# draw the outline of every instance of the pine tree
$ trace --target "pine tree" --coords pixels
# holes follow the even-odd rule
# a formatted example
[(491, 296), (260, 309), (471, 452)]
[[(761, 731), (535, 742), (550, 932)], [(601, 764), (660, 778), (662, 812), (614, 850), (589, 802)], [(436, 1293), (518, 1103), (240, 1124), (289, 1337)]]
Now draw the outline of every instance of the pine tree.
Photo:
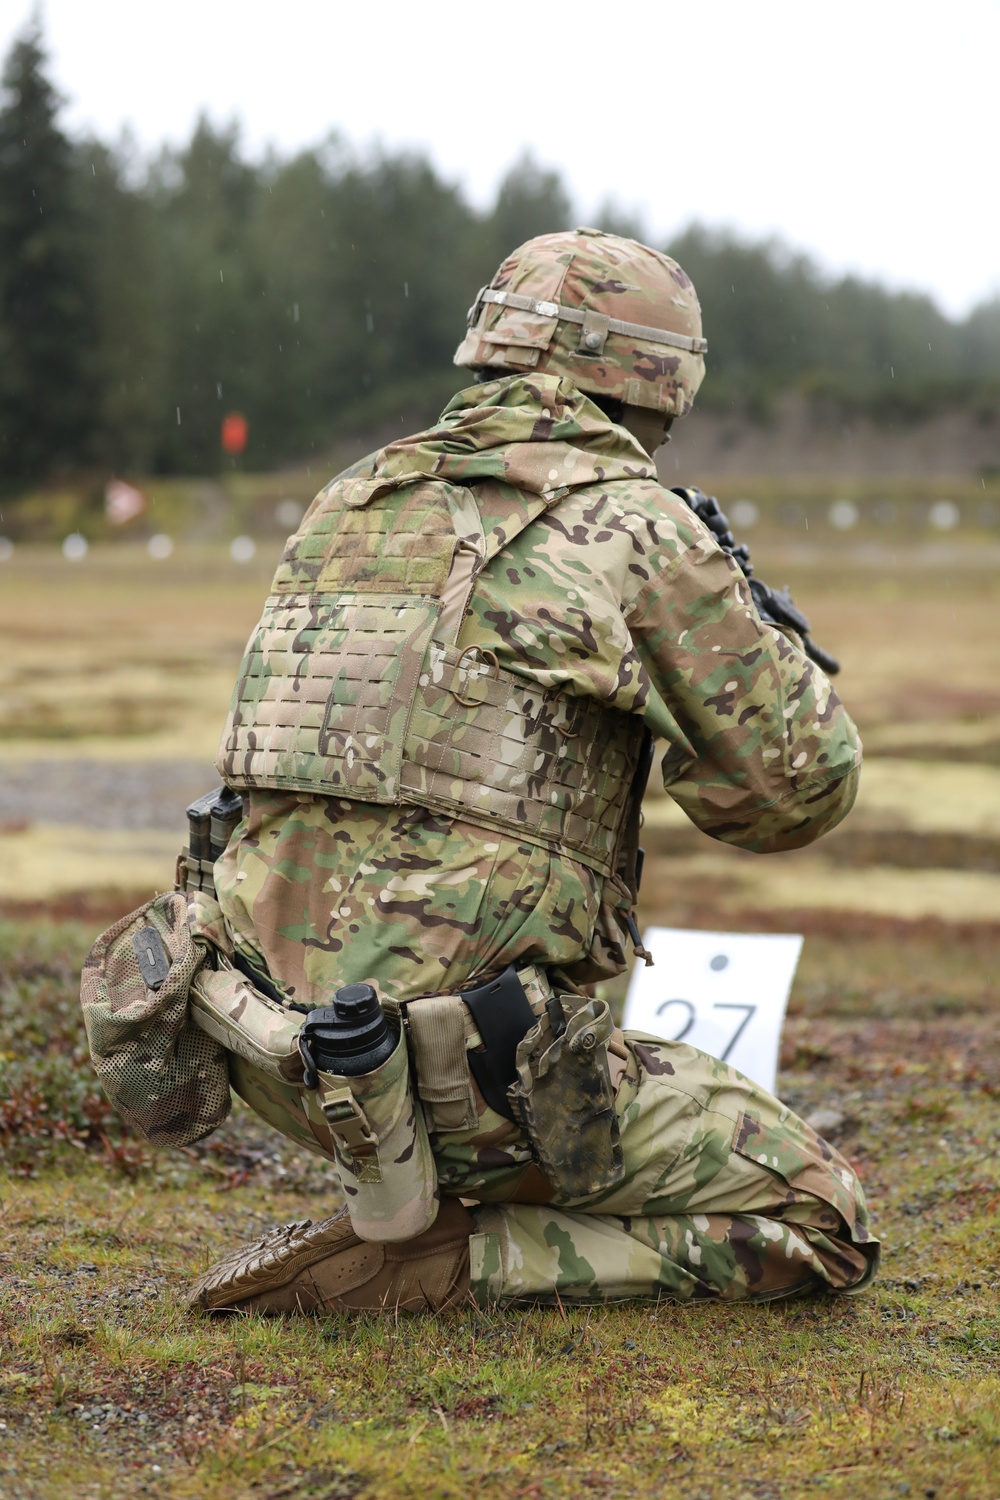
[(0, 115), (0, 480), (5, 486), (35, 480), (85, 459), (95, 401), (87, 367), (93, 340), (93, 321), (88, 292), (89, 270), (75, 194), (72, 147), (55, 123), (60, 100), (44, 73), (45, 58), (37, 19), (13, 46), (6, 61), (2, 81), (4, 97)]
[(485, 274), (488, 279), (500, 262), (522, 243), (536, 236), (570, 228), (574, 221), (573, 207), (558, 171), (540, 167), (529, 150), (525, 150), (507, 171), (499, 187), (496, 202), (486, 224), (488, 234), (490, 267)]

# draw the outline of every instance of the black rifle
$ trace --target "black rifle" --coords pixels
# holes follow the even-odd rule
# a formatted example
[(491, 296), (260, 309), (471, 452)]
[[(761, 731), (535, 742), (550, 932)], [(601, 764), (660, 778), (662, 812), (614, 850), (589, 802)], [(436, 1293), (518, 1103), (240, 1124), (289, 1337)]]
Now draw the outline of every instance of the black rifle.
[(780, 590), (773, 589), (755, 577), (748, 546), (736, 543), (728, 522), (715, 497), (708, 496), (695, 487), (678, 487), (671, 491), (681, 497), (712, 532), (723, 550), (736, 561), (745, 576), (758, 613), (763, 621), (794, 630), (801, 638), (805, 654), (828, 675), (834, 675), (840, 671), (840, 662), (811, 640), (809, 622), (792, 600), (787, 586)]

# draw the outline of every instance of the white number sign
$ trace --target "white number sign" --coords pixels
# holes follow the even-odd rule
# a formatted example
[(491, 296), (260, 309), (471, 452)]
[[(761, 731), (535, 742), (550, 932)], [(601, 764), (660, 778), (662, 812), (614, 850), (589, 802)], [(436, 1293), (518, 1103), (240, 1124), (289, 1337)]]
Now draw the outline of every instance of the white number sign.
[(648, 1032), (672, 1040), (682, 1040), (731, 1064), (767, 1090), (774, 1092), (782, 1023), (803, 939), (797, 934), (737, 934), (650, 927), (642, 939), (655, 960), (652, 968), (637, 962), (632, 974), (624, 1010), (624, 1028)]

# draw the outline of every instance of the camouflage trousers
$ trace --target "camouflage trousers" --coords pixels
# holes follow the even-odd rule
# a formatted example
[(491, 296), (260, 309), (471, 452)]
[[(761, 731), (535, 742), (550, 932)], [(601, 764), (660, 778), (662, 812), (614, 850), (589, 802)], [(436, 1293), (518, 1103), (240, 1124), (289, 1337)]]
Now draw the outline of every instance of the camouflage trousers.
[(626, 1032), (629, 1061), (618, 1087), (617, 1104), (626, 1169), (622, 1183), (593, 1199), (557, 1202), (516, 1126), (486, 1108), (475, 1130), (432, 1136), (442, 1191), (480, 1202), (472, 1211), (478, 1229), (472, 1240), (472, 1291), (481, 1304), (526, 1300), (601, 1301), (634, 1298), (764, 1300), (809, 1291), (859, 1291), (875, 1274), (880, 1248), (869, 1232), (862, 1187), (845, 1159), (785, 1106), (727, 1065), (684, 1044)]

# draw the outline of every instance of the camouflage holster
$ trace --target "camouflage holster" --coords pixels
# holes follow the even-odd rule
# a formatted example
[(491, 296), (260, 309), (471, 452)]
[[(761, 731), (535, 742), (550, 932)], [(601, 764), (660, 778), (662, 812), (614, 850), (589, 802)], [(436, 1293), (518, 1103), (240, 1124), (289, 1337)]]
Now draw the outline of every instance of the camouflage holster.
[(151, 1142), (161, 1146), (184, 1146), (209, 1134), (228, 1116), (231, 1100), (226, 1055), (221, 1046), (192, 1022), (188, 995), (196, 974), (206, 962), (209, 947), (192, 933), (186, 894), (174, 892), (159, 895), (112, 926), (99, 937), (87, 958), (81, 975), (81, 1001), (94, 1067), (110, 1101), (129, 1124)]
[(525, 1133), (537, 1163), (555, 1187), (560, 1202), (582, 1199), (615, 1187), (626, 1174), (609, 1068), (607, 1045), (615, 1027), (606, 1001), (592, 999), (573, 1014), (558, 1035), (553, 1029), (552, 1014), (547, 1010), (517, 1048), (517, 1079), (507, 1094), (516, 1118)]

